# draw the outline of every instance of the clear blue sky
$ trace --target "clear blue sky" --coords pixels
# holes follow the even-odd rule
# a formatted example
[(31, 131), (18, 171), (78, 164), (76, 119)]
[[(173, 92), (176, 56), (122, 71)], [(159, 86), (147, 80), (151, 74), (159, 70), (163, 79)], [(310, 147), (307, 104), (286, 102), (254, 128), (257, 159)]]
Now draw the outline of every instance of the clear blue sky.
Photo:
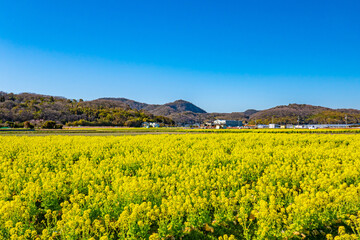
[(249, 108), (262, 109), (292, 103), (304, 103), (339, 108), (360, 108), (360, 1), (305, 0), (261, 1), (108, 1), (0, 1), (0, 90), (8, 92), (32, 92), (76, 98), (91, 99), (102, 97), (124, 97), (148, 103), (163, 103), (181, 99), (190, 101), (210, 112), (222, 112), (243, 111)]

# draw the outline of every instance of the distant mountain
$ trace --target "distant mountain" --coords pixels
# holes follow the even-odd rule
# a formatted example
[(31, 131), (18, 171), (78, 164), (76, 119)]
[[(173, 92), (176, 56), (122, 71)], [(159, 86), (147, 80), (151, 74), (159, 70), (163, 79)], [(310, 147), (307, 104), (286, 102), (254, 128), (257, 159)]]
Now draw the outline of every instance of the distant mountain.
[(207, 112), (202, 109), (187, 101), (181, 100), (176, 100), (178, 101), (173, 101), (175, 102), (165, 104), (165, 106), (167, 106), (173, 109), (174, 109), (175, 112), (184, 112), (188, 111), (196, 113), (205, 113)]
[(207, 113), (204, 110), (187, 101), (183, 100), (177, 100), (173, 102), (164, 104), (163, 105), (155, 104), (147, 104), (124, 98), (101, 98), (97, 100), (107, 100), (120, 102), (127, 105), (131, 108), (140, 110), (144, 110), (149, 112), (155, 115), (159, 115), (166, 116), (176, 113), (190, 112), (195, 113)]

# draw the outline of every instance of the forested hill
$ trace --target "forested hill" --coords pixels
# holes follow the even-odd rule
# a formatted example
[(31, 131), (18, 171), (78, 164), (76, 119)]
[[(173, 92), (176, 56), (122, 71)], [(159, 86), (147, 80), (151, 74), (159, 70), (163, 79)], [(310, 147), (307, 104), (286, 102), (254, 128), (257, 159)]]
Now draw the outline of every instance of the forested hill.
[(97, 100), (109, 100), (118, 102), (139, 110), (144, 110), (152, 114), (157, 115), (169, 117), (173, 120), (178, 124), (185, 124), (198, 122), (202, 122), (205, 120), (214, 120), (211, 114), (206, 113), (206, 111), (191, 103), (187, 101), (183, 100), (176, 100), (176, 101), (164, 104), (151, 104), (139, 102), (132, 100), (124, 98), (101, 98)]
[(334, 109), (318, 106), (309, 105), (305, 104), (290, 104), (288, 105), (284, 105), (256, 112), (250, 116), (249, 121), (251, 123), (255, 123), (255, 119), (258, 124), (267, 124), (272, 122), (277, 123), (287, 124), (288, 123), (295, 124), (299, 121), (300, 124), (342, 124), (346, 122), (346, 118), (348, 123), (360, 123), (360, 110), (352, 109)]
[(3, 126), (16, 123), (19, 124), (29, 121), (34, 125), (41, 125), (43, 121), (52, 120), (58, 123), (70, 125), (123, 126), (140, 126), (143, 121), (152, 121), (161, 123), (165, 125), (171, 125), (175, 123), (169, 118), (162, 116), (157, 116), (143, 110), (132, 109), (127, 105), (119, 101), (105, 100), (92, 100), (94, 101), (73, 100), (60, 97), (26, 93), (17, 94), (0, 92), (0, 126)]
[(145, 110), (156, 115), (170, 115), (174, 113), (192, 112), (193, 113), (206, 113), (206, 111), (187, 101), (183, 100), (176, 100), (176, 101), (160, 105), (161, 104), (151, 104), (143, 103), (128, 99), (124, 98), (101, 98), (98, 100), (110, 100), (118, 102), (120, 102), (127, 105), (132, 108), (134, 108), (140, 110)]

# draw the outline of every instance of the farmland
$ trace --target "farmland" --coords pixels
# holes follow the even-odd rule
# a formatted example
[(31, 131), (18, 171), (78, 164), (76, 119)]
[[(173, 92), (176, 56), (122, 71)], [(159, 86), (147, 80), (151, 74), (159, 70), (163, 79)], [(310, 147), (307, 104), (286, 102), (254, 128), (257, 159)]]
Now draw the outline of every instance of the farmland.
[[(32, 136), (30, 132), (24, 136), (0, 135), (0, 238), (7, 239), (220, 239), (357, 239), (360, 234), (360, 134), (313, 134), (309, 132), (273, 131), (242, 131), (237, 130), (219, 131), (215, 134), (204, 134), (210, 131), (188, 130), (197, 134), (161, 134), (134, 136), (63, 136), (44, 134), (49, 136)], [(350, 130), (336, 130), (332, 133), (357, 133)], [(180, 133), (187, 131), (176, 129)]]
[(195, 128), (193, 129), (189, 128), (173, 127), (151, 128), (134, 128), (112, 127), (69, 127), (71, 128), (57, 129), (7, 129), (0, 129), (0, 135), (12, 136), (10, 135), (19, 136), (43, 136), (54, 135), (77, 136), (112, 136), (133, 135), (156, 134), (173, 134), (196, 133), (213, 133), (217, 134), (230, 133), (268, 133), (272, 134), (277, 133), (285, 133), (289, 134), (300, 133), (305, 134), (309, 133), (316, 134), (356, 134), (360, 133), (360, 128), (343, 128), (321, 129), (237, 129), (233, 128), (225, 129), (209, 129)]

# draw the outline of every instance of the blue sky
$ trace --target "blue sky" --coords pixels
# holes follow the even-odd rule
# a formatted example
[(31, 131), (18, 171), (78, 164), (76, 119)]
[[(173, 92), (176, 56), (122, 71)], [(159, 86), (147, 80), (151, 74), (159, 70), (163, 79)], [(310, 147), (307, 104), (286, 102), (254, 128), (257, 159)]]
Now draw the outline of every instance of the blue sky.
[(55, 1), (0, 1), (0, 90), (8, 92), (32, 92), (76, 98), (91, 99), (102, 97), (124, 97), (148, 103), (164, 103), (180, 99), (188, 100), (210, 112), (224, 112), (243, 111), (249, 108), (261, 109), (292, 103), (304, 103), (339, 108), (360, 108), (360, 1), (294, 1), (252, 1)]

